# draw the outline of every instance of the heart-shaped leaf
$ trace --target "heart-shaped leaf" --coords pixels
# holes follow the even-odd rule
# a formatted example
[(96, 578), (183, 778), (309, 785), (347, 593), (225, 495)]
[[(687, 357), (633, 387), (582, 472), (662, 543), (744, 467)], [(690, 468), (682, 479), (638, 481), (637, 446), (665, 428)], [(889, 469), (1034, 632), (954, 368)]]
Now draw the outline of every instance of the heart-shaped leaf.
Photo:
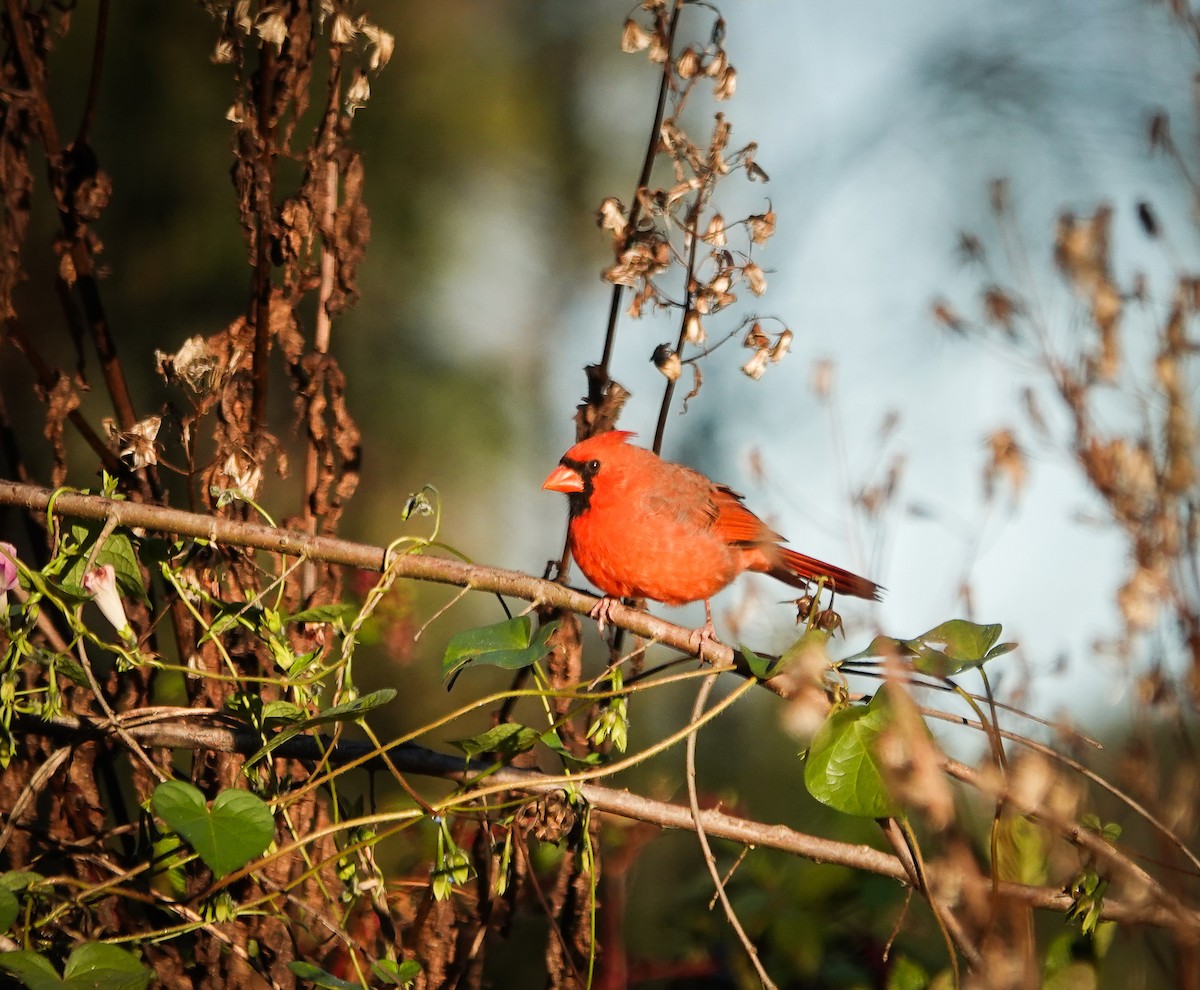
[(388, 985), (409, 986), (422, 972), (420, 964), (412, 960), (398, 962), (387, 959), (380, 959), (372, 964), (372, 973), (384, 980)]
[(30, 990), (145, 990), (153, 973), (127, 951), (116, 946), (100, 943), (83, 943), (72, 952), (66, 963), (63, 977), (59, 976), (52, 963), (42, 955), (28, 951), (0, 952), (0, 969), (10, 973)]
[(835, 810), (861, 817), (877, 818), (894, 816), (897, 808), (888, 790), (876, 750), (879, 737), (893, 720), (887, 696), (889, 690), (886, 686), (877, 693), (868, 706), (851, 706), (832, 713), (818, 731), (809, 749), (804, 773), (806, 786), (815, 798)]
[(260, 854), (270, 845), (274, 835), (274, 820), (269, 806), (258, 797), (246, 791), (234, 789), (222, 790), (214, 801), (211, 810), (207, 806), (202, 793), (192, 785), (178, 781), (167, 781), (157, 786), (152, 797), (153, 810), (169, 828), (184, 838), (219, 879), (241, 867)]
[(145, 990), (152, 975), (151, 970), (141, 964), (131, 953), (114, 945), (93, 942), (80, 945), (71, 953), (64, 968), (64, 978), (68, 988), (93, 988), (97, 990)]
[[(136, 553), (128, 535), (120, 530), (109, 534), (92, 561), (92, 567), (113, 566), (117, 584), (122, 594), (144, 602), (148, 601)], [(62, 583), (74, 591), (83, 591), (83, 576), (87, 568), (91, 548), (103, 530), (105, 523), (101, 521), (87, 522), (71, 523), (70, 532), (81, 550), (62, 577)]]

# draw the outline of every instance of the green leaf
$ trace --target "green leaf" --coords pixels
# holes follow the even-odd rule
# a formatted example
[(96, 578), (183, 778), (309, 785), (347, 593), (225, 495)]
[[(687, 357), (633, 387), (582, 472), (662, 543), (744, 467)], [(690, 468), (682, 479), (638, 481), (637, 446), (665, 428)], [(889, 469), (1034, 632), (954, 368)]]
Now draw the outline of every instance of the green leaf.
[(765, 657), (759, 655), (745, 645), (740, 645), (739, 651), (753, 675), (760, 680), (764, 680), (771, 676), (773, 666), (778, 662), (777, 658)]
[(0, 888), (14, 893), (42, 883), (45, 877), (41, 874), (33, 871), (17, 870), (0, 874)]
[(0, 952), (0, 969), (10, 973), (30, 990), (61, 990), (64, 985), (53, 965), (44, 956), (30, 951), (19, 950), (15, 951)]
[(40, 954), (26, 951), (0, 952), (0, 968), (10, 973), (30, 990), (145, 990), (153, 974), (130, 953), (116, 946), (90, 942), (79, 945), (71, 954), (66, 963), (64, 977), (60, 978), (52, 963)]
[(63, 970), (67, 987), (92, 988), (96, 990), (145, 990), (153, 973), (128, 951), (116, 946), (103, 943), (89, 942), (78, 946), (70, 955)]
[(20, 905), (14, 894), (10, 890), (0, 889), (0, 933), (6, 932), (16, 920), (20, 911)]
[(243, 770), (248, 769), (286, 741), (304, 731), (331, 722), (353, 720), (392, 701), (396, 695), (396, 690), (391, 688), (383, 688), (324, 710), (315, 715), (295, 723), (277, 734), (247, 760)]
[(500, 723), (489, 730), (472, 737), (456, 740), (450, 740), (451, 744), (463, 750), (467, 758), (471, 759), (486, 753), (494, 752), (504, 759), (508, 759), (533, 747), (539, 740), (541, 733), (518, 723)]
[(329, 973), (314, 964), (303, 961), (293, 961), (288, 963), (288, 967), (293, 974), (302, 979), (310, 981), (313, 986), (330, 990), (363, 990), (363, 984), (344, 980)]
[(911, 657), (913, 653), (905, 641), (882, 635), (873, 638), (864, 650), (843, 659), (841, 663), (851, 663), (858, 660), (892, 656)]
[(869, 705), (844, 708), (832, 713), (818, 731), (809, 749), (805, 769), (805, 783), (813, 797), (835, 810), (860, 817), (877, 818), (894, 816), (899, 810), (888, 791), (876, 750), (878, 739), (893, 721), (889, 698), (890, 688), (885, 685), (875, 696)]
[(540, 660), (550, 652), (548, 641), (558, 625), (557, 621), (542, 626), (534, 636), (532, 617), (525, 615), (492, 625), (463, 631), (452, 637), (447, 645), (442, 664), (443, 679), (450, 687), (454, 678), (468, 665), (474, 662), (510, 670), (522, 669)]
[(55, 652), (35, 644), (29, 654), (35, 662), (42, 666), (53, 669), (76, 684), (86, 688), (91, 686), (83, 667), (70, 654)]
[(282, 723), (295, 723), (303, 720), (305, 716), (304, 710), (295, 704), (284, 700), (272, 700), (263, 704), (260, 715), (262, 725), (269, 728)]
[(201, 645), (209, 640), (218, 638), (234, 625), (244, 628), (257, 631), (262, 622), (263, 610), (261, 606), (240, 602), (222, 604), (215, 612), (207, 630), (200, 640)]
[(386, 959), (380, 959), (372, 964), (372, 972), (377, 976), (393, 985), (404, 986), (410, 985), (422, 972), (420, 964), (412, 960), (408, 960), (400, 963)]
[(925, 990), (929, 985), (929, 975), (920, 965), (905, 955), (901, 954), (895, 957), (887, 977), (886, 990)]
[(284, 623), (318, 623), (340, 625), (344, 625), (353, 620), (357, 613), (357, 609), (352, 605), (343, 603), (333, 603), (303, 610), (297, 613), (284, 617)]
[[(91, 567), (102, 567), (108, 563), (113, 566), (118, 587), (123, 595), (148, 603), (148, 599), (136, 553), (128, 534), (117, 530), (109, 535), (95, 556)], [(86, 570), (91, 549), (106, 524), (102, 521), (72, 522), (69, 532), (79, 548), (79, 552), (61, 578), (61, 583), (73, 592), (83, 593), (83, 576)]]
[(565, 761), (582, 766), (591, 766), (598, 765), (603, 757), (597, 752), (590, 752), (582, 759), (571, 753), (563, 743), (555, 729), (549, 729), (541, 734), (540, 741)]
[(1001, 624), (978, 624), (965, 620), (957, 619), (946, 621), (912, 639), (901, 640), (886, 636), (876, 636), (866, 649), (844, 660), (850, 662), (866, 658), (896, 656), (909, 659), (915, 669), (935, 677), (943, 678), (980, 666), (987, 661), (1015, 650), (1017, 643), (995, 644), (1002, 630)]
[(303, 728), (310, 728), (330, 722), (343, 721), (356, 719), (368, 712), (391, 702), (397, 694), (396, 689), (384, 688), (369, 693), (349, 701), (325, 709), (301, 723)]
[(266, 850), (274, 836), (274, 821), (270, 808), (261, 799), (247, 791), (232, 789), (220, 791), (210, 810), (206, 805), (202, 793), (192, 785), (178, 781), (167, 781), (157, 786), (152, 797), (152, 809), (170, 828), (184, 838), (219, 879), (241, 867)]
[(187, 857), (182, 840), (177, 834), (167, 834), (155, 841), (152, 846), (152, 871), (150, 877), (151, 886), (160, 893), (174, 900), (182, 899), (186, 893), (187, 878), (182, 863)]

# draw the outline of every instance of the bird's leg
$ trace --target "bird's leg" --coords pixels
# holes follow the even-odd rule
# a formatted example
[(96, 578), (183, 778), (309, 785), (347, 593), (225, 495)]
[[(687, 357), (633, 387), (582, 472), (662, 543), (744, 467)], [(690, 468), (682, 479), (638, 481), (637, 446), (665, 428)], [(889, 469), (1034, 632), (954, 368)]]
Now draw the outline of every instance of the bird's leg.
[(689, 648), (694, 652), (698, 653), (705, 642), (716, 641), (717, 639), (712, 617), (710, 601), (706, 598), (704, 602), (706, 613), (706, 622), (704, 626), (693, 631), (689, 637)]
[(611, 610), (614, 605), (620, 604), (619, 599), (605, 595), (599, 599), (595, 606), (589, 612), (590, 617), (596, 620), (600, 634), (603, 635), (606, 629), (607, 623), (611, 621)]

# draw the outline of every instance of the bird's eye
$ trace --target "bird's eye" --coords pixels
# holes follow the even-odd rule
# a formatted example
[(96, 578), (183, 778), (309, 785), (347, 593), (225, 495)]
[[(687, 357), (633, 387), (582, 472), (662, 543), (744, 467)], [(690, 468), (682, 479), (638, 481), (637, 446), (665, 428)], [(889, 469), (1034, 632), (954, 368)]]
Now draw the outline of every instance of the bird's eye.
[(601, 465), (599, 459), (592, 459), (587, 462), (584, 469), (590, 474), (595, 474), (599, 470)]

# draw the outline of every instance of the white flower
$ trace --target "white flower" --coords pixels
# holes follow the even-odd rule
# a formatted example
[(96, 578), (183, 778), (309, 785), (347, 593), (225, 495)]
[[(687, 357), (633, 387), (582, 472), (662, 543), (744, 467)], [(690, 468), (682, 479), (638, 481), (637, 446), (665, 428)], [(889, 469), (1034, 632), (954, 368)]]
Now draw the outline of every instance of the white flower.
[(83, 588), (91, 595), (105, 617), (114, 627), (122, 639), (128, 643), (134, 642), (135, 638), (133, 631), (128, 622), (117, 586), (114, 566), (107, 564), (88, 571), (82, 578)]

